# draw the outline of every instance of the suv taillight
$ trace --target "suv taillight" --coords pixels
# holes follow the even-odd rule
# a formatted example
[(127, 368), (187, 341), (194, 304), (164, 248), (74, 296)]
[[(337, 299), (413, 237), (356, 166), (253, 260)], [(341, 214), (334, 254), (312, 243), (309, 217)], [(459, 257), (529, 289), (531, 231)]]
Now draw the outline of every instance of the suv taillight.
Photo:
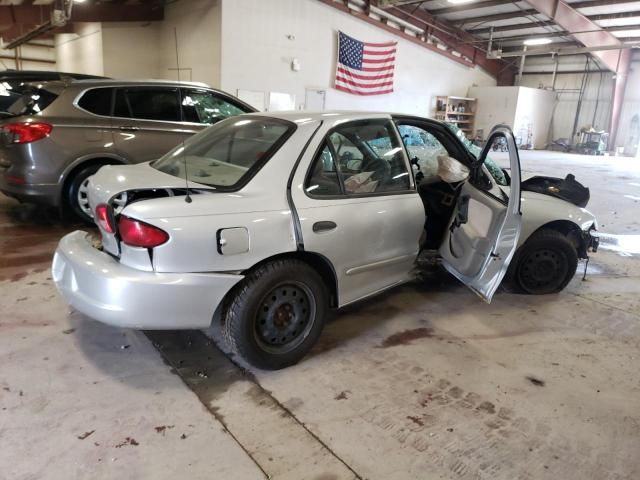
[(24, 123), (10, 123), (2, 126), (2, 130), (10, 136), (10, 143), (21, 144), (30, 143), (47, 137), (51, 132), (53, 128), (51, 124), (40, 122), (26, 122)]
[(95, 210), (95, 215), (96, 221), (103, 230), (108, 233), (111, 234), (115, 232), (113, 221), (113, 217), (111, 213), (108, 205), (104, 204), (99, 204)]
[(121, 215), (119, 220), (118, 227), (120, 237), (125, 244), (135, 247), (154, 248), (168, 241), (169, 235), (164, 231), (156, 227), (140, 221)]

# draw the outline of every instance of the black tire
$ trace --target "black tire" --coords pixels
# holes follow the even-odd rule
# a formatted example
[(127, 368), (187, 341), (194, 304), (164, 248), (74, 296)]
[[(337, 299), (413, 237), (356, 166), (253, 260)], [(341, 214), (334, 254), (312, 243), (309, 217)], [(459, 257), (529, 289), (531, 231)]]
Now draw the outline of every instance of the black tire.
[(65, 196), (65, 203), (71, 213), (79, 220), (85, 223), (93, 225), (94, 222), (93, 217), (86, 209), (81, 206), (80, 201), (80, 196), (84, 196), (82, 194), (83, 185), (88, 178), (89, 177), (97, 172), (103, 165), (101, 164), (92, 164), (85, 167), (81, 167), (68, 181)]
[(329, 306), (329, 297), (325, 283), (315, 270), (303, 262), (292, 259), (284, 259), (271, 262), (257, 268), (247, 275), (232, 293), (232, 297), (224, 316), (223, 334), (229, 349), (255, 367), (270, 370), (280, 369), (294, 364), (301, 360), (316, 343), (322, 331)]
[(508, 282), (517, 290), (525, 293), (538, 295), (556, 293), (563, 290), (576, 273), (578, 258), (576, 247), (568, 237), (559, 231), (548, 229), (541, 229), (533, 234), (517, 252), (510, 266), (507, 276)]

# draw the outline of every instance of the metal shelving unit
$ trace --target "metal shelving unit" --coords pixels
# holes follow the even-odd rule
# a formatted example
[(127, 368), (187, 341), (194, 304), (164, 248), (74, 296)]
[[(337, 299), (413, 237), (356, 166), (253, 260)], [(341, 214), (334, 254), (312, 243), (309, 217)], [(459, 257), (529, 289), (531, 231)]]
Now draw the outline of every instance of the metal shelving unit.
[(472, 98), (452, 96), (436, 96), (436, 104), (435, 119), (455, 124), (469, 136), (472, 136), (474, 131), (476, 104), (476, 99)]

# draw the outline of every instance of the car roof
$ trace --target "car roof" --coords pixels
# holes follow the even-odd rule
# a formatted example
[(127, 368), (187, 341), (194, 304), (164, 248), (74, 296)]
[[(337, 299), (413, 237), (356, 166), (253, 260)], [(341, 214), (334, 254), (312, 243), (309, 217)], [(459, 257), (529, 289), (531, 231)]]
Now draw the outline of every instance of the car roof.
[(391, 118), (392, 114), (383, 112), (351, 111), (336, 111), (287, 111), (265, 112), (254, 114), (255, 115), (267, 116), (290, 121), (297, 123), (301, 123), (309, 121), (317, 121), (330, 120), (335, 122), (340, 120), (345, 121), (374, 118)]
[(406, 114), (390, 112), (364, 111), (350, 111), (330, 110), (328, 111), (290, 111), (264, 112), (253, 114), (254, 115), (268, 116), (290, 121), (298, 124), (316, 121), (329, 121), (334, 124), (343, 122), (378, 118), (389, 119), (396, 117), (408, 119), (408, 118), (427, 121), (434, 123), (443, 123), (428, 117), (411, 114)]
[(66, 81), (64, 80), (58, 82), (63, 83), (67, 86), (78, 86), (83, 88), (103, 86), (142, 86), (157, 85), (180, 86), (188, 86), (206, 88), (211, 88), (206, 83), (168, 80), (154, 79), (130, 80), (98, 79), (70, 79)]
[(59, 78), (63, 77), (89, 79), (101, 79), (106, 77), (75, 73), (54, 71), (26, 70), (8, 70), (0, 72), (0, 78), (5, 79), (18, 79), (28, 77), (28, 78), (35, 77), (41, 77), (43, 80), (47, 78)]

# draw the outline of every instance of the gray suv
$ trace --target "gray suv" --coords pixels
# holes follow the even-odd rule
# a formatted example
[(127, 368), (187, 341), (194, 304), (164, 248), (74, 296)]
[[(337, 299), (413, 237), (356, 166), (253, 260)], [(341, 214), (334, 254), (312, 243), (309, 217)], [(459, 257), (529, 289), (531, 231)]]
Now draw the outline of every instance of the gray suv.
[(161, 81), (70, 80), (36, 84), (12, 105), (0, 125), (0, 191), (20, 201), (46, 204), (58, 207), (67, 207), (84, 221), (92, 221), (87, 196), (88, 178), (104, 165), (139, 163), (156, 159), (193, 134), (227, 117), (255, 111), (253, 107), (226, 93), (195, 83)]

